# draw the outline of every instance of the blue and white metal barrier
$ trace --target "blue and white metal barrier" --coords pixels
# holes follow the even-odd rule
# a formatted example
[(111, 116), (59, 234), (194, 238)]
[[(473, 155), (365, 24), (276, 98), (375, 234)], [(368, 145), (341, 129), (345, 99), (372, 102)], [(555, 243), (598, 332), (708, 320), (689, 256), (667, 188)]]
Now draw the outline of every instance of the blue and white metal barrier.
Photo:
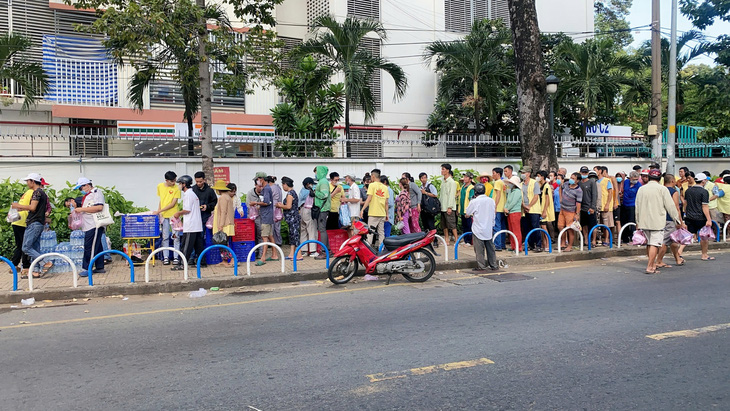
[(617, 241), (617, 248), (621, 248), (621, 244), (622, 234), (625, 229), (630, 226), (636, 226), (636, 224), (632, 222), (630, 222), (625, 224), (624, 224), (620, 230), (619, 231)]
[(197, 271), (197, 278), (201, 279), (201, 268), (202, 260), (206, 253), (213, 249), (218, 248), (228, 250), (231, 254), (234, 261), (234, 276), (238, 276), (238, 260), (236, 255), (234, 251), (230, 247), (223, 245), (219, 244), (215, 244), (210, 246), (203, 250), (197, 260), (197, 265), (196, 263)]
[(133, 283), (135, 282), (134, 267), (133, 261), (131, 259), (127, 254), (117, 250), (105, 250), (93, 257), (89, 263), (87, 272), (88, 278), (89, 286), (93, 286), (93, 281), (92, 277), (93, 273), (93, 267), (95, 262), (98, 258), (102, 257), (107, 254), (117, 254), (123, 256), (127, 261), (130, 267), (130, 282)]
[(188, 281), (188, 263), (186, 258), (184, 254), (179, 250), (175, 249), (172, 247), (161, 247), (163, 248), (158, 248), (153, 251), (148, 257), (145, 262), (145, 282), (149, 283), (149, 264), (154, 255), (161, 251), (172, 251), (180, 256), (184, 266), (184, 281)]
[(551, 238), (547, 230), (540, 228), (535, 228), (528, 233), (524, 240), (524, 252), (526, 257), (528, 254), (528, 240), (531, 235), (536, 232), (541, 232), (545, 234), (547, 236), (548, 240), (548, 245), (549, 253), (552, 253), (552, 247)]
[(78, 287), (78, 280), (77, 278), (78, 272), (75, 264), (69, 257), (59, 253), (52, 252), (41, 255), (32, 261), (29, 267), (28, 272), (29, 290), (33, 292), (33, 270), (36, 264), (41, 261), (45, 258), (51, 256), (59, 257), (65, 260), (69, 263), (72, 270), (73, 282), (73, 287), (76, 288)]
[(589, 231), (587, 243), (588, 243), (588, 251), (590, 251), (592, 247), (592, 243), (593, 233), (597, 228), (601, 227), (606, 228), (609, 234), (609, 248), (612, 249), (613, 247), (613, 235), (611, 230), (608, 226), (601, 224), (599, 224), (595, 226)]
[[(505, 229), (503, 230), (497, 231), (493, 236), (493, 238), (495, 238), (499, 235), (503, 234), (504, 233), (510, 234), (514, 241), (517, 246), (514, 251), (515, 251), (516, 256), (519, 256), (519, 242), (515, 233), (509, 230)], [(506, 245), (506, 240), (505, 242), (505, 247)]]
[(454, 247), (454, 260), (458, 260), (458, 247), (461, 241), (464, 237), (468, 235), (472, 235), (472, 232), (465, 232), (457, 239), (455, 244)]
[(713, 224), (716, 228), (716, 242), (720, 242), (721, 235), (720, 228), (719, 224), (714, 220), (711, 220)]
[[(330, 261), (330, 254), (328, 248), (321, 242), (317, 240), (308, 240), (301, 243), (296, 249), (294, 254), (293, 265), (293, 272), (297, 272), (297, 261), (296, 257), (303, 246), (310, 243), (320, 244), (326, 255), (326, 269), (329, 269)], [(341, 250), (344, 245), (344, 242), (340, 248)], [(282, 267), (282, 273), (285, 271)]]
[(249, 276), (251, 275), (250, 268), (251, 259), (252, 255), (255, 255), (255, 250), (265, 245), (273, 246), (278, 250), (280, 258), (281, 264), (281, 273), (285, 273), (285, 268), (284, 255), (282, 249), (277, 245), (273, 243), (267, 242), (262, 242), (253, 247), (249, 252), (247, 256), (247, 275)]
[[(562, 230), (561, 230), (559, 234), (557, 239), (558, 245), (558, 253), (562, 252), (561, 248), (562, 244), (561, 240), (562, 238), (562, 234), (568, 230), (572, 230), (573, 229), (569, 227), (566, 227)], [(583, 235), (581, 231), (577, 231), (577, 232), (580, 236), (580, 251), (583, 251), (584, 245), (583, 247), (584, 240)]]
[(18, 283), (18, 274), (17, 269), (13, 263), (12, 262), (12, 261), (4, 257), (0, 256), (0, 260), (6, 262), (11, 268), (11, 269), (13, 276), (13, 291), (17, 291)]

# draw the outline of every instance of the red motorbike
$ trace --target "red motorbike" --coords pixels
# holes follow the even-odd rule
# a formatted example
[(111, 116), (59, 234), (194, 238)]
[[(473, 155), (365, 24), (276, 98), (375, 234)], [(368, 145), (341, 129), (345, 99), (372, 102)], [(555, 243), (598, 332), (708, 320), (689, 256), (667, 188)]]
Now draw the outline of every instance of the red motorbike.
[(330, 281), (335, 284), (345, 284), (357, 274), (359, 263), (366, 267), (366, 274), (384, 274), (389, 276), (386, 284), (389, 284), (393, 274), (401, 274), (410, 282), (425, 282), (434, 274), (436, 266), (434, 257), (435, 251), (432, 246), (437, 230), (432, 230), (427, 233), (423, 232), (390, 237), (383, 239), (384, 247), (383, 254), (379, 255), (366, 240), (367, 235), (374, 231), (358, 220), (352, 226), (356, 234), (345, 242), (339, 251), (334, 254), (328, 273)]

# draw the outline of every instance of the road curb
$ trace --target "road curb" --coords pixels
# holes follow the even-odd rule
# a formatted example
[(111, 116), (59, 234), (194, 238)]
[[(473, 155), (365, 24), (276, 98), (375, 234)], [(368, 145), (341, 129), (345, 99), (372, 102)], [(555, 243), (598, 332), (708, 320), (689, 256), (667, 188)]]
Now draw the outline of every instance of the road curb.
[[(37, 289), (33, 291), (0, 291), (0, 304), (17, 303), (22, 299), (33, 297), (37, 300), (62, 300), (74, 298), (95, 298), (116, 295), (145, 295), (162, 293), (185, 292), (204, 288), (208, 289), (212, 287), (227, 288), (320, 280), (328, 279), (325, 270), (309, 270), (280, 274), (259, 274), (252, 276), (243, 275), (238, 277), (192, 279), (186, 282), (176, 281), (166, 281), (162, 282), (87, 286), (67, 289)], [(645, 255), (645, 247), (627, 246), (620, 249), (610, 249), (602, 248), (589, 251), (564, 253), (543, 253), (517, 257), (513, 254), (507, 256), (506, 252), (497, 253), (497, 257), (509, 266), (526, 266), (616, 257), (627, 257)], [(437, 262), (437, 271), (474, 268), (475, 264), (474, 259)], [(730, 242), (726, 243), (710, 243), (710, 250), (730, 250)], [(688, 251), (699, 251), (699, 243), (687, 246)]]

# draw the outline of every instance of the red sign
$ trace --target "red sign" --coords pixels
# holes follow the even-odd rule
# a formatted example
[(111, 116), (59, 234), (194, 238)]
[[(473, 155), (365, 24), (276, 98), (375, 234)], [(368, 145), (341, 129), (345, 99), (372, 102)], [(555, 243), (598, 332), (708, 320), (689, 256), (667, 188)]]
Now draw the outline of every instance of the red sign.
[(229, 183), (230, 181), (230, 168), (228, 167), (214, 167), (214, 182), (217, 181), (224, 181), (225, 183)]

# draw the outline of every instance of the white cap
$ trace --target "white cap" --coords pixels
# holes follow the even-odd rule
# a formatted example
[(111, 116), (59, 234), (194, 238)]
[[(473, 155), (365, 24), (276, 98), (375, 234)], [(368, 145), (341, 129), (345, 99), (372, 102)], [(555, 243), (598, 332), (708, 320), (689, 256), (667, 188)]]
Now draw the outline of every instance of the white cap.
[(697, 175), (696, 173), (695, 180), (696, 182), (700, 182), (704, 180), (707, 180), (707, 176), (703, 173), (698, 173)]
[(75, 185), (74, 189), (77, 190), (82, 186), (88, 184), (92, 183), (90, 182), (92, 181), (87, 178), (83, 177), (80, 177), (77, 182), (76, 187)]
[(42, 178), (39, 173), (30, 173), (27, 177), (22, 180), (25, 181), (32, 180), (37, 182), (41, 182)]

